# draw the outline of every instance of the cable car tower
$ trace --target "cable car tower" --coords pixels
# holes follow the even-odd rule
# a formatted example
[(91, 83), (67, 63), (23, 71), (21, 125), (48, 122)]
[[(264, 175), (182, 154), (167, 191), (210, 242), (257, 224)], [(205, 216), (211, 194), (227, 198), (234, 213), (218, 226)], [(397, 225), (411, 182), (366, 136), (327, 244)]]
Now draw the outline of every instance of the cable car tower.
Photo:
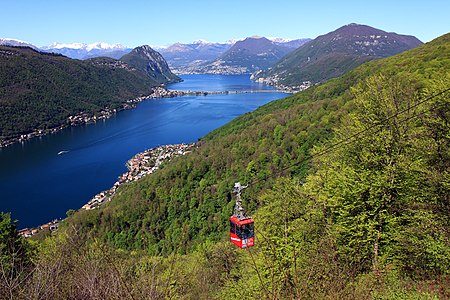
[(251, 217), (247, 215), (242, 205), (241, 200), (241, 191), (249, 185), (242, 186), (240, 182), (236, 182), (232, 191), (236, 196), (236, 202), (235, 206), (234, 213), (230, 218), (230, 241), (241, 249), (244, 248), (250, 247), (254, 245), (254, 221)]

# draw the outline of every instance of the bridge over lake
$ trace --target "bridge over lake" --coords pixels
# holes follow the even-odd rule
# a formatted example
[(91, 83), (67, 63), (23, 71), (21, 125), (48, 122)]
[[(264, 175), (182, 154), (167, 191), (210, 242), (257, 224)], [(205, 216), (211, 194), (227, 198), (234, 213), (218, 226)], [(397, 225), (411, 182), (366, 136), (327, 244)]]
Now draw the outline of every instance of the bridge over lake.
[(283, 90), (275, 90), (261, 89), (259, 90), (242, 90), (222, 91), (177, 91), (172, 90), (172, 92), (180, 93), (182, 95), (189, 95), (198, 96), (203, 94), (204, 95), (227, 94), (236, 94), (257, 93), (286, 93), (290, 94), (294, 92)]

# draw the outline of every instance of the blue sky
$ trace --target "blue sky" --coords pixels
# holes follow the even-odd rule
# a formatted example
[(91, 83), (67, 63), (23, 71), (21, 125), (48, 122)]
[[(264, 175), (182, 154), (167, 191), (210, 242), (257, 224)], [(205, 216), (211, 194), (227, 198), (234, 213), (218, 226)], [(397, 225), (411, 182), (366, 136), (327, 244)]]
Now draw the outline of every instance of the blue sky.
[(391, 32), (413, 35), (426, 42), (450, 31), (450, 0), (434, 0), (418, 1), (414, 0), (348, 1), (326, 0), (322, 1), (284, 0), (229, 0), (225, 1), (211, 0), (116, 0), (73, 0), (0, 0), (1, 15), (0, 20), (0, 37), (16, 38), (27, 41), (38, 46), (48, 45), (54, 42), (80, 42), (91, 43), (95, 42), (120, 43), (132, 47), (144, 44), (155, 45), (167, 45), (176, 42), (189, 42), (199, 39), (211, 41), (222, 41), (256, 35), (275, 37), (296, 38), (313, 38), (332, 31), (345, 24), (354, 23), (364, 24)]

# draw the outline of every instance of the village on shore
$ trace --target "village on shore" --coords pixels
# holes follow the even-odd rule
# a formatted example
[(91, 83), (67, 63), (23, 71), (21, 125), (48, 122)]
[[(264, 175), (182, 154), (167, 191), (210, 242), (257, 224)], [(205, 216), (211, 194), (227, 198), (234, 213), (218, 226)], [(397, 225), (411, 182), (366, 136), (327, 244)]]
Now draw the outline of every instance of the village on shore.
[(159, 168), (162, 163), (170, 160), (175, 157), (182, 156), (190, 153), (192, 148), (195, 147), (195, 143), (189, 144), (171, 144), (149, 149), (137, 154), (126, 163), (128, 170), (126, 173), (122, 174), (110, 189), (99, 193), (81, 208), (88, 210), (94, 209), (107, 202), (112, 200), (117, 190), (122, 184), (138, 180), (145, 176), (153, 173)]
[[(145, 176), (153, 173), (160, 168), (161, 164), (170, 160), (176, 157), (188, 154), (196, 146), (195, 142), (190, 144), (173, 144), (161, 146), (149, 149), (139, 153), (132, 157), (126, 164), (128, 171), (121, 175), (111, 188), (96, 195), (84, 205), (83, 205), (81, 209), (90, 210), (97, 208), (103, 204), (112, 200), (119, 188), (122, 184), (138, 180)], [(29, 238), (44, 230), (48, 230), (51, 232), (57, 231), (60, 220), (56, 219), (52, 221), (33, 228), (25, 228), (18, 231), (19, 235)]]

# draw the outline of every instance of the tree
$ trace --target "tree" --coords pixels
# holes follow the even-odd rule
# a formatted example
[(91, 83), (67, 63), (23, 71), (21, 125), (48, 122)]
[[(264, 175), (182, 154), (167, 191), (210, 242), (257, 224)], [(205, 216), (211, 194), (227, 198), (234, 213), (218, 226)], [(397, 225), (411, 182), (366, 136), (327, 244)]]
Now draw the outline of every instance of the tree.
[(22, 237), (18, 235), (16, 228), (16, 221), (11, 221), (10, 214), (1, 212), (0, 215), (0, 278), (0, 294), (6, 299), (14, 299), (18, 293), (18, 289), (31, 272), (33, 265), (31, 259), (31, 246)]
[[(438, 215), (431, 205), (432, 199), (441, 197), (429, 184), (430, 162), (428, 158), (436, 155), (436, 142), (425, 134), (424, 122), (421, 118), (431, 105), (418, 96), (418, 83), (413, 80), (406, 80), (399, 76), (373, 75), (353, 89), (355, 109), (336, 131), (336, 137), (330, 144), (343, 143), (331, 152), (316, 159), (317, 172), (308, 179), (320, 188), (321, 198), (328, 215), (331, 231), (337, 238), (339, 253), (353, 269), (356, 274), (373, 270), (377, 273), (381, 264), (395, 263), (409, 274), (433, 270), (433, 274), (442, 274), (449, 263), (448, 259), (441, 260), (449, 251), (448, 233), (438, 228), (448, 228), (442, 215)], [(419, 245), (424, 246), (433, 254), (426, 257), (433, 261), (412, 266), (406, 258), (423, 257)], [(430, 223), (426, 230), (422, 222), (429, 219)], [(324, 151), (323, 147), (316, 150), (316, 154)], [(419, 224), (423, 230), (417, 230)]]

